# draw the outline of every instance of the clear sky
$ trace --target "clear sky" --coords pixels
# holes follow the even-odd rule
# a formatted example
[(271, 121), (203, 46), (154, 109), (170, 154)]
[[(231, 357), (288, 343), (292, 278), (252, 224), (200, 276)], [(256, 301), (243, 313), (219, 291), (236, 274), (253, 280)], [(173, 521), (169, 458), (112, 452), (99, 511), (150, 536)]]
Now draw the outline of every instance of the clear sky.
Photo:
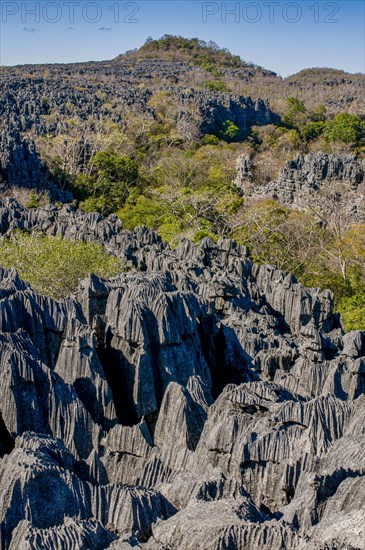
[(156, 39), (165, 34), (176, 34), (186, 37), (197, 37), (207, 41), (212, 40), (246, 60), (275, 71), (285, 77), (307, 67), (332, 67), (354, 72), (365, 72), (365, 0), (338, 0), (334, 2), (323, 0), (299, 0), (295, 1), (267, 0), (227, 1), (171, 0), (156, 1), (152, 0), (42, 0), (34, 1), (12, 0), (0, 0), (1, 15), (0, 58), (1, 65), (82, 61), (110, 59), (125, 51), (141, 46), (149, 35)]

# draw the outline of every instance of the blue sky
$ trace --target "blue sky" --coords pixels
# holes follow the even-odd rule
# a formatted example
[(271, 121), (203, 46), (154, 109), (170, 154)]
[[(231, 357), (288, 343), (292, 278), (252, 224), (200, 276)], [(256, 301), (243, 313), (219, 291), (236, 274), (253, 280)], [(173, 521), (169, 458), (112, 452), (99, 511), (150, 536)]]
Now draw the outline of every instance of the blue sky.
[(365, 0), (316, 1), (312, 0), (283, 1), (279, 0), (216, 1), (155, 0), (44, 0), (34, 1), (12, 0), (0, 0), (1, 13), (0, 64), (5, 65), (82, 61), (110, 59), (125, 51), (142, 45), (148, 35), (157, 38), (165, 34), (174, 34), (211, 40), (239, 55), (244, 59), (275, 71), (285, 77), (307, 67), (333, 67), (353, 72), (365, 72)]

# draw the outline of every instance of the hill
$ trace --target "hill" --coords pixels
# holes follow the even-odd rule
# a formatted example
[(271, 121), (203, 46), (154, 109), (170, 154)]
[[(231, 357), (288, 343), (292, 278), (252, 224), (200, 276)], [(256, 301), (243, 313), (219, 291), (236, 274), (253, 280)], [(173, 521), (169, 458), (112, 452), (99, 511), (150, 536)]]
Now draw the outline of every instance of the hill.
[[(344, 314), (346, 328), (361, 328), (365, 302), (365, 282), (361, 271), (363, 263), (362, 244), (364, 220), (362, 206), (362, 160), (365, 149), (364, 100), (364, 77), (330, 69), (309, 69), (285, 79), (245, 61), (212, 43), (165, 35), (159, 40), (149, 40), (138, 50), (126, 53), (110, 61), (83, 63), (9, 67), (0, 70), (0, 184), (3, 195), (17, 197), (24, 205), (34, 207), (51, 201), (72, 202), (89, 212), (96, 211), (104, 215), (117, 214), (127, 230), (143, 223), (174, 246), (183, 236), (197, 242), (203, 237), (215, 239), (233, 237), (246, 245), (252, 258), (261, 263), (270, 262), (292, 273), (307, 285), (336, 290), (336, 308)], [(357, 173), (356, 185), (339, 175), (345, 164), (345, 174)], [(327, 165), (336, 177), (325, 186)], [(322, 204), (337, 214), (322, 215)], [(306, 157), (304, 172), (296, 159)], [(303, 257), (303, 241), (309, 252)], [(340, 207), (334, 199), (340, 192)], [(341, 218), (340, 234), (337, 220)]]

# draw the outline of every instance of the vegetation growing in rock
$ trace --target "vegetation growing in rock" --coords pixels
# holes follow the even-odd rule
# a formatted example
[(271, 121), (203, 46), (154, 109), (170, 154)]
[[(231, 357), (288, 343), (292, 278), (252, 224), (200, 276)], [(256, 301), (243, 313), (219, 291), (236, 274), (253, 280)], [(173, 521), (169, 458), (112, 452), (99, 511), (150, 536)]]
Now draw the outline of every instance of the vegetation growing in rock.
[(345, 113), (340, 113), (324, 124), (323, 133), (326, 139), (330, 142), (334, 141), (337, 142), (341, 142), (347, 144), (352, 144), (356, 146), (364, 145), (365, 135), (365, 122), (361, 117)]
[(150, 38), (145, 43), (138, 51), (134, 51), (128, 52), (127, 57), (158, 58), (166, 59), (172, 61), (189, 61), (213, 73), (218, 66), (238, 68), (245, 63), (236, 55), (232, 55), (228, 49), (220, 48), (214, 41), (206, 42), (197, 38), (186, 39), (180, 36), (169, 35), (165, 35), (159, 39), (154, 40)]
[(302, 284), (309, 287), (328, 288), (334, 292), (336, 310), (341, 313), (346, 330), (365, 329), (365, 226), (361, 224), (340, 227), (339, 221), (344, 212), (339, 213), (336, 222), (326, 228), (318, 222), (318, 217), (310, 212), (299, 212), (283, 206), (274, 201), (254, 201), (249, 204), (245, 204), (239, 214), (239, 222), (234, 234), (237, 240), (247, 245), (252, 260), (261, 264), (274, 264), (283, 270), (294, 274)]
[(8, 238), (4, 238), (0, 244), (0, 265), (5, 268), (15, 267), (21, 278), (29, 282), (33, 289), (45, 295), (59, 299), (67, 296), (75, 292), (79, 281), (91, 273), (108, 278), (116, 275), (123, 270), (123, 265), (116, 257), (108, 255), (104, 248), (94, 243), (89, 243), (78, 241), (71, 241), (55, 237), (49, 237), (39, 234), (30, 234), (17, 231)]
[[(284, 270), (292, 272), (305, 285), (333, 289), (336, 297), (336, 306), (343, 315), (346, 329), (365, 327), (363, 319), (365, 278), (351, 247), (346, 245), (347, 233), (341, 235), (341, 255), (334, 251), (339, 241), (331, 226), (325, 226), (314, 212), (299, 213), (273, 202), (246, 203), (233, 184), (235, 159), (244, 152), (251, 160), (255, 179), (258, 183), (274, 180), (284, 160), (292, 158), (298, 153), (321, 149), (346, 152), (361, 151), (363, 140), (363, 123), (359, 117), (338, 115), (334, 118), (327, 118), (323, 106), (319, 105), (309, 111), (302, 101), (289, 97), (287, 103), (287, 114), (278, 125), (254, 126), (249, 137), (244, 142), (226, 144), (235, 138), (239, 128), (229, 119), (222, 124), (219, 136), (207, 134), (199, 139), (193, 131), (185, 136), (176, 128), (176, 108), (168, 93), (153, 96), (150, 102), (157, 114), (156, 121), (146, 121), (136, 136), (138, 121), (129, 115), (128, 127), (113, 130), (121, 137), (116, 141), (120, 144), (115, 150), (108, 146), (91, 157), (84, 173), (73, 177), (73, 192), (83, 210), (105, 213), (117, 212), (126, 230), (142, 224), (156, 231), (166, 240), (175, 245), (181, 237), (187, 237), (196, 242), (206, 235), (216, 240), (219, 236), (232, 237), (247, 245), (253, 260), (262, 263), (272, 263)], [(341, 261), (343, 253), (346, 257), (346, 276)], [(358, 227), (358, 235), (363, 235), (364, 227)]]
[[(309, 69), (285, 79), (245, 61), (211, 42), (166, 35), (157, 40), (148, 39), (142, 47), (108, 62), (49, 67), (28, 67), (28, 78), (33, 81), (38, 78), (40, 111), (35, 107), (36, 119), (42, 121), (42, 132), (35, 123), (32, 130), (23, 129), (25, 137), (34, 138), (41, 163), (61, 193), (71, 190), (77, 205), (87, 211), (97, 211), (105, 215), (116, 212), (128, 230), (142, 224), (156, 231), (173, 245), (183, 236), (196, 242), (203, 237), (232, 237), (246, 244), (254, 261), (275, 263), (281, 268), (292, 272), (303, 282), (336, 290), (338, 307), (345, 311), (358, 295), (360, 305), (364, 276), (346, 238), (351, 225), (344, 227), (341, 236), (334, 234), (334, 225), (320, 219), (315, 211), (299, 213), (273, 202), (247, 201), (233, 184), (236, 158), (242, 154), (250, 160), (253, 181), (257, 188), (275, 179), (286, 161), (298, 155), (319, 151), (340, 154), (355, 153), (361, 158), (365, 153), (365, 124), (363, 118), (363, 77), (329, 69)], [(41, 203), (38, 192), (31, 192), (26, 205), (35, 207)], [(270, 110), (264, 102), (249, 101), (240, 96), (270, 98)], [(16, 83), (22, 69), (3, 69)], [(211, 115), (211, 125), (203, 125)], [(29, 125), (33, 124), (32, 116), (28, 113)], [(361, 235), (364, 228), (355, 228)], [(89, 109), (85, 117), (85, 104)]]
[(97, 211), (105, 215), (114, 212), (123, 206), (129, 194), (130, 189), (140, 185), (139, 171), (138, 164), (133, 160), (126, 156), (119, 156), (113, 150), (110, 149), (96, 153), (92, 158), (89, 163), (91, 169), (89, 175), (80, 174), (75, 178), (75, 182), (73, 188), (76, 196), (80, 201), (80, 207), (87, 212)]

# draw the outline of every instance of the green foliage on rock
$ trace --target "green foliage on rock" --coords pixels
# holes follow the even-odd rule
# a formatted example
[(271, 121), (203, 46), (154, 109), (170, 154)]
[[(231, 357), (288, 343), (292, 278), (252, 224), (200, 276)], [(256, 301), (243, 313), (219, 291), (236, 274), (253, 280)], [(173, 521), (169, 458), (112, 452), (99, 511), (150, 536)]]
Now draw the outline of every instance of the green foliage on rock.
[(219, 145), (219, 138), (213, 134), (205, 134), (203, 138), (203, 144), (206, 145)]
[(123, 263), (115, 257), (110, 255), (100, 246), (94, 243), (87, 243), (79, 241), (71, 241), (55, 237), (48, 237), (38, 234), (30, 234), (17, 231), (8, 238), (4, 238), (0, 243), (0, 265), (5, 268), (15, 267), (21, 278), (29, 282), (33, 289), (45, 295), (59, 299), (67, 296), (75, 292), (79, 281), (84, 278), (90, 273), (103, 277), (112, 277), (123, 271)]
[(331, 268), (323, 262), (323, 258), (319, 258), (316, 273), (309, 274), (303, 277), (300, 281), (307, 286), (325, 289), (329, 288), (334, 293), (334, 299), (335, 311), (341, 314), (343, 324), (346, 331), (359, 330), (365, 330), (365, 280), (363, 274), (359, 268), (353, 264), (348, 267), (345, 281), (339, 270)]
[(29, 193), (27, 201), (25, 206), (29, 209), (34, 208), (38, 208), (40, 204), (40, 200), (39, 195), (35, 190), (31, 190)]
[(231, 121), (230, 120), (226, 120), (223, 124), (220, 133), (222, 138), (225, 140), (229, 142), (234, 140), (237, 136), (239, 132), (239, 128)]
[(80, 174), (75, 178), (74, 189), (75, 195), (80, 201), (80, 206), (86, 211), (96, 211), (106, 215), (116, 211), (123, 206), (128, 196), (130, 189), (140, 184), (139, 169), (137, 162), (126, 156), (117, 155), (111, 148), (107, 150), (99, 152), (92, 157), (89, 164), (91, 169), (90, 175)]
[(204, 84), (205, 88), (211, 91), (222, 92), (227, 92), (228, 90), (226, 83), (224, 81), (216, 80), (207, 80)]
[(332, 142), (342, 142), (348, 144), (358, 144), (365, 139), (365, 122), (358, 116), (345, 113), (341, 113), (325, 123), (323, 133), (327, 141)]
[(365, 286), (363, 283), (362, 286), (357, 288), (347, 295), (343, 296), (339, 296), (336, 300), (336, 308), (339, 313), (341, 313), (342, 319), (344, 326), (347, 331), (358, 330), (365, 330)]
[(207, 42), (194, 38), (189, 39), (179, 36), (170, 35), (166, 34), (159, 39), (148, 39), (142, 47), (136, 52), (131, 52), (127, 53), (127, 57), (132, 57), (136, 55), (139, 57), (165, 58), (173, 60), (179, 60), (190, 61), (194, 64), (201, 67), (210, 72), (214, 72), (214, 69), (218, 66), (236, 68), (245, 65), (239, 56), (233, 55), (226, 48), (221, 48), (213, 41)]
[(152, 230), (158, 230), (166, 223), (171, 222), (173, 218), (165, 202), (149, 194), (145, 195), (137, 192), (132, 192), (128, 198), (123, 208), (116, 213), (121, 220), (125, 229), (133, 230), (136, 226), (144, 225)]

